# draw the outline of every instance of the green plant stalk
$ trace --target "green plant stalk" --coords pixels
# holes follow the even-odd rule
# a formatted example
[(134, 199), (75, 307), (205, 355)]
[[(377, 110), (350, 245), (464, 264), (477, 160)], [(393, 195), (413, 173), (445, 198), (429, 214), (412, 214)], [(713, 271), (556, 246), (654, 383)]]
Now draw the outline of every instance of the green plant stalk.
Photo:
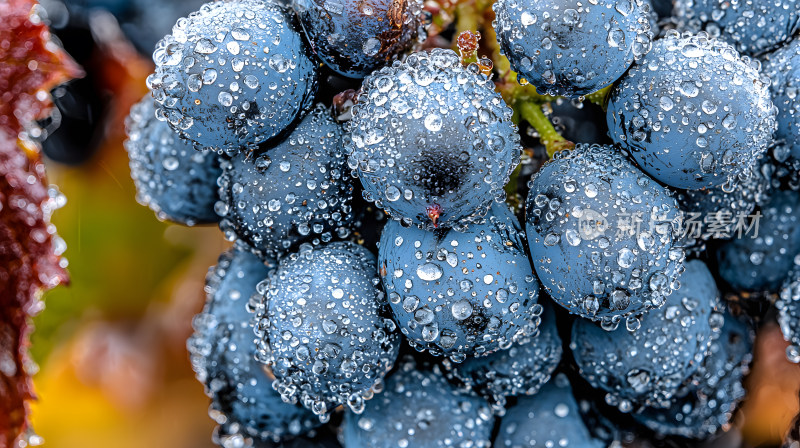
[(544, 113), (540, 104), (535, 102), (525, 101), (520, 101), (516, 104), (519, 111), (521, 118), (528, 122), (538, 133), (540, 141), (544, 145), (549, 157), (552, 157), (556, 152), (566, 149), (572, 149), (575, 145), (571, 142), (567, 140), (557, 132), (551, 122)]
[(613, 85), (609, 85), (597, 91), (592, 93), (585, 96), (585, 99), (603, 108), (604, 112), (607, 108), (607, 102)]

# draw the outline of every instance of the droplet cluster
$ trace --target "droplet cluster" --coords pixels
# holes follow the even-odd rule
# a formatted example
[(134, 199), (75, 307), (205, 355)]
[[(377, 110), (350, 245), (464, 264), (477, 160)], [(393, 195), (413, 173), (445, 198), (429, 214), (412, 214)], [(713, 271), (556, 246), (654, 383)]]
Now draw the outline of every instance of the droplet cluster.
[(436, 355), (445, 355), (455, 362), (461, 362), (468, 356), (480, 356), (508, 347), (514, 342), (536, 333), (541, 306), (537, 303), (539, 287), (526, 254), (520, 227), (510, 210), (504, 204), (495, 204), (483, 224), (473, 224), (465, 232), (443, 229), (431, 232), (414, 227), (404, 227), (395, 220), (387, 224), (381, 238), (379, 253), (379, 270), (395, 320), (410, 344), (419, 350), (427, 350)]
[(780, 291), (780, 297), (776, 304), (778, 311), (778, 320), (784, 339), (791, 344), (786, 350), (787, 359), (794, 363), (800, 363), (800, 269), (795, 267), (786, 280)]
[(405, 60), (376, 71), (365, 80), (357, 104), (352, 108), (353, 118), (349, 123), (350, 151), (349, 164), (363, 184), (365, 199), (384, 209), (395, 219), (426, 228), (461, 226), (484, 215), (492, 200), (502, 201), (506, 197), (503, 188), (520, 159), (519, 136), (511, 119), (512, 111), (494, 89), (494, 84), (474, 66), (463, 67), (458, 56), (451, 50), (435, 49), (428, 52), (414, 53)]
[(193, 368), (212, 400), (210, 415), (219, 423), (214, 440), (224, 448), (262, 446), (265, 441), (276, 441), (306, 433), (320, 424), (310, 411), (296, 405), (284, 403), (278, 393), (273, 390), (271, 376), (255, 358), (256, 349), (253, 332), (247, 307), (251, 295), (256, 293), (256, 286), (267, 276), (268, 270), (262, 261), (248, 252), (233, 251), (224, 253), (216, 266), (210, 269), (206, 281), (207, 301), (203, 310), (193, 320), (194, 334), (187, 342)]
[(740, 219), (748, 219), (754, 214), (756, 207), (765, 205), (771, 197), (773, 177), (775, 169), (769, 155), (764, 153), (750, 168), (732, 182), (727, 182), (723, 185), (695, 190), (675, 190), (675, 197), (684, 215), (684, 219), (681, 243), (685, 246), (687, 254), (700, 253), (707, 249), (706, 244), (738, 237), (736, 226)]
[(800, 4), (795, 0), (739, 0), (735, 1), (721, 0), (674, 0), (674, 15), (678, 21), (678, 28), (696, 32), (706, 31), (710, 36), (724, 40), (735, 46), (737, 50), (745, 54), (755, 55), (771, 49), (792, 38), (800, 28)]
[[(720, 277), (736, 291), (768, 291), (775, 292), (779, 289), (791, 270), (796, 266), (800, 266), (800, 198), (795, 191), (775, 191), (770, 201), (758, 210), (761, 216), (746, 223), (745, 231), (752, 225), (752, 229), (724, 244), (716, 252)], [(754, 232), (758, 223), (758, 233)]]
[(741, 177), (737, 177), (734, 182), (724, 184), (720, 186), (694, 190), (678, 190), (675, 196), (681, 209), (686, 213), (699, 215), (704, 218), (712, 214), (725, 213), (733, 219), (740, 215), (751, 215), (756, 207), (765, 204), (769, 199), (771, 193), (769, 171), (765, 172), (763, 164), (757, 161)]
[(507, 349), (498, 351), (483, 357), (471, 357), (460, 363), (453, 363), (446, 359), (442, 362), (450, 377), (466, 389), (473, 390), (490, 401), (497, 412), (502, 414), (506, 407), (506, 397), (536, 394), (544, 384), (548, 382), (559, 363), (563, 352), (556, 325), (555, 309), (548, 305), (542, 313), (538, 333), (522, 340)]
[(310, 106), (316, 89), (316, 68), (292, 19), (282, 7), (270, 1), (256, 0), (227, 0), (204, 4), (199, 11), (177, 21), (171, 33), (160, 41), (152, 55), (157, 68), (147, 81), (156, 101), (159, 119), (167, 121), (175, 131), (198, 146), (222, 150), (250, 148), (280, 134)]
[(385, 300), (377, 274), (375, 257), (364, 248), (350, 242), (335, 242), (315, 248), (304, 243), (298, 252), (283, 258), (278, 268), (262, 286), (263, 300), (256, 311), (256, 328), (259, 345), (259, 358), (271, 367), (276, 378), (273, 386), (286, 401), (303, 405), (325, 420), (338, 405), (346, 404), (353, 412), (362, 413), (365, 403), (380, 387), (383, 377), (397, 358), (400, 340), (396, 325), (385, 310)]
[(571, 347), (580, 372), (594, 387), (607, 391), (606, 401), (618, 407), (624, 412), (629, 412), (642, 403), (655, 407), (668, 407), (673, 393), (696, 371), (707, 355), (710, 343), (718, 336), (723, 322), (721, 313), (717, 311), (720, 306), (720, 297), (712, 275), (704, 263), (697, 259), (685, 263), (685, 270), (680, 277), (681, 288), (666, 299), (666, 303), (659, 309), (651, 310), (636, 321), (611, 331), (585, 319), (577, 319), (573, 325)]
[(418, 365), (411, 359), (404, 359), (398, 369), (386, 380), (385, 389), (373, 399), (366, 403), (366, 408), (361, 415), (347, 411), (343, 425), (343, 444), (349, 448), (372, 448), (425, 447), (435, 448), (460, 447), (489, 448), (494, 419), (486, 402), (474, 394), (458, 391), (446, 381), (438, 366), (427, 369)]
[(800, 106), (798, 106), (798, 92), (800, 88), (800, 40), (794, 39), (785, 46), (765, 56), (764, 72), (771, 80), (770, 90), (774, 104), (777, 108), (777, 130), (774, 137), (786, 146), (792, 156), (795, 160), (800, 159)]
[(510, 61), (514, 70), (526, 81), (534, 85), (539, 93), (575, 97), (591, 93), (611, 84), (624, 74), (634, 61), (639, 59), (650, 50), (653, 37), (649, 17), (651, 10), (650, 1), (638, 0), (594, 0), (590, 1), (570, 0), (500, 0), (492, 5), (497, 17), (493, 24), (504, 54)]
[(195, 151), (193, 147), (180, 139), (165, 123), (156, 119), (155, 108), (152, 98), (148, 95), (133, 106), (126, 120), (127, 141), (124, 143), (130, 159), (131, 176), (136, 184), (138, 202), (151, 208), (160, 220), (168, 220), (190, 225), (218, 222), (218, 218), (213, 207), (218, 200), (215, 182), (221, 171), (219, 161), (214, 153)]
[(567, 377), (563, 374), (559, 374), (534, 396), (524, 396), (519, 398), (516, 405), (510, 408), (502, 419), (497, 437), (494, 444), (494, 448), (516, 448), (520, 447), (543, 448), (559, 447), (568, 448), (602, 448), (606, 446), (603, 442), (592, 437), (584, 422)]
[(710, 439), (723, 430), (729, 429), (736, 409), (745, 396), (743, 380), (749, 371), (754, 343), (755, 334), (748, 324), (726, 312), (724, 316), (724, 321), (719, 338), (712, 342), (708, 355), (697, 371), (686, 384), (679, 389), (673, 398), (669, 407), (664, 409), (648, 408), (633, 414), (633, 418), (650, 429), (664, 436), (677, 436), (700, 440)]
[(242, 241), (256, 253), (268, 258), (281, 256), (297, 248), (301, 242), (323, 243), (348, 237), (351, 211), (352, 186), (342, 142), (343, 131), (324, 106), (319, 105), (305, 117), (285, 140), (270, 148), (262, 148), (259, 154), (239, 153), (222, 162), (223, 172), (219, 180), (221, 202), (216, 207), (222, 218), (220, 226), (228, 239)]
[(769, 93), (770, 80), (760, 72), (759, 61), (740, 56), (733, 47), (704, 33), (682, 35), (673, 30), (654, 43), (652, 50), (627, 73), (613, 89), (608, 105), (607, 119), (612, 139), (627, 150), (642, 170), (660, 182), (680, 189), (696, 189), (721, 185), (744, 173), (772, 142), (772, 136), (776, 127), (775, 112)]
[(361, 78), (384, 66), (388, 65), (400, 55), (411, 48), (417, 39), (425, 37), (424, 22), (422, 15), (423, 0), (374, 0), (360, 1), (336, 0), (293, 0), (292, 5), (297, 13), (306, 35), (317, 57), (333, 70), (347, 77)]
[(680, 218), (676, 202), (667, 190), (642, 173), (614, 147), (579, 144), (573, 151), (561, 151), (532, 178), (526, 206), (526, 229), (531, 256), (536, 273), (550, 296), (569, 312), (590, 319), (603, 321), (605, 325), (616, 325), (623, 318), (662, 306), (666, 298), (677, 288), (676, 279), (684, 257), (683, 250), (677, 243)]

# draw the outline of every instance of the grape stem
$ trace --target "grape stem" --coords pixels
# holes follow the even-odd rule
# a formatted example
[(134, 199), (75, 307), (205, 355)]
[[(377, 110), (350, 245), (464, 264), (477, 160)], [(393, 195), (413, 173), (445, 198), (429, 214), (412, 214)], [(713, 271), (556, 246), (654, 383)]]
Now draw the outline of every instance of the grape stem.
[(517, 105), (521, 118), (528, 122), (537, 132), (539, 135), (540, 142), (544, 145), (549, 157), (562, 150), (574, 148), (575, 144), (567, 140), (556, 131), (553, 125), (544, 112), (541, 105), (531, 101), (519, 101)]
[(613, 85), (609, 85), (597, 91), (592, 93), (585, 96), (585, 99), (601, 107), (605, 112), (607, 108), (607, 103), (610, 92)]

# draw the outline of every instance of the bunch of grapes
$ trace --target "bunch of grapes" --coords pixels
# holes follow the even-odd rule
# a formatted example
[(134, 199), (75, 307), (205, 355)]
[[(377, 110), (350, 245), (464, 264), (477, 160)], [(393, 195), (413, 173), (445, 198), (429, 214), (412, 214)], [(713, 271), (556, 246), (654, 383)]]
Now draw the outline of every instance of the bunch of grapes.
[(232, 245), (206, 277), (207, 301), (188, 344), (193, 367), (211, 399), (211, 416), (219, 423), (213, 439), (223, 447), (519, 447), (694, 446), (723, 435), (746, 392), (742, 384), (752, 358), (755, 329), (776, 309), (792, 362), (800, 362), (800, 216), (797, 90), (800, 85), (800, 4), (793, 0), (676, 0), (674, 6), (651, 0), (518, 0), (435, 2), (416, 0), (226, 0), (208, 3), (176, 24), (154, 49), (155, 72), (146, 79), (151, 93), (130, 111), (127, 146), (139, 201), (151, 207), (159, 218), (189, 225), (217, 223)]

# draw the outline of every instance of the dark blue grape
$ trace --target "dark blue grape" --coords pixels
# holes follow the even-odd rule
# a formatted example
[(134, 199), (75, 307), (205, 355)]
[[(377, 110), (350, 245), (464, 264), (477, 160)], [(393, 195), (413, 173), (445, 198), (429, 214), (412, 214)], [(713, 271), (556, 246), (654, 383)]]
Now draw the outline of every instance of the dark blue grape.
[(179, 0), (175, 1), (147, 0), (127, 0), (130, 5), (130, 12), (122, 16), (117, 15), (121, 28), (141, 54), (151, 56), (160, 38), (169, 33), (176, 22), (180, 17), (184, 17), (197, 10), (206, 2), (202, 0)]
[(251, 148), (284, 132), (312, 103), (317, 81), (316, 66), (307, 54), (308, 50), (289, 13), (276, 3), (266, 0), (230, 0), (209, 3), (188, 17), (179, 20), (170, 34), (160, 41), (152, 56), (157, 68), (147, 81), (158, 104), (159, 116), (184, 137), (199, 146), (232, 151), (242, 148)]
[(386, 380), (385, 389), (371, 401), (367, 402), (365, 411), (359, 416), (347, 410), (343, 426), (343, 439), (345, 448), (382, 448), (413, 447), (436, 448), (459, 447), (489, 448), (494, 419), (486, 402), (472, 393), (461, 393), (448, 383), (437, 365), (430, 370), (421, 369), (411, 360), (406, 359), (396, 372)]
[(772, 136), (776, 127), (775, 110), (768, 93), (769, 79), (759, 73), (759, 62), (741, 56), (728, 44), (709, 38), (705, 33), (681, 35), (670, 30), (665, 37), (655, 42), (652, 51), (631, 69), (613, 89), (608, 104), (607, 119), (612, 139), (626, 149), (642, 170), (660, 182), (681, 189), (696, 189), (721, 185), (744, 173), (772, 142)]
[(170, 129), (167, 124), (156, 119), (153, 99), (148, 95), (132, 108), (126, 122), (127, 140), (124, 144), (130, 158), (131, 175), (136, 185), (138, 202), (153, 209), (159, 219), (173, 221), (188, 225), (218, 222), (219, 218), (215, 212), (214, 206), (218, 199), (216, 183), (221, 171), (217, 154), (207, 151), (201, 152), (195, 150)]
[(780, 291), (780, 298), (775, 304), (778, 311), (778, 320), (784, 338), (790, 345), (786, 350), (787, 359), (791, 362), (796, 363), (800, 363), (800, 268), (795, 267), (789, 275), (782, 287)]
[(754, 331), (746, 324), (726, 311), (720, 337), (712, 343), (708, 355), (698, 370), (673, 398), (669, 407), (664, 409), (646, 408), (632, 415), (636, 421), (654, 431), (659, 436), (679, 436), (692, 439), (708, 439), (729, 427), (736, 408), (745, 396), (743, 378), (748, 373), (754, 344)]
[(667, 190), (643, 174), (613, 147), (579, 144), (573, 151), (561, 151), (533, 177), (526, 207), (526, 229), (534, 268), (545, 289), (556, 302), (574, 314), (608, 323), (661, 306), (674, 289), (674, 283), (683, 259), (683, 250), (676, 244), (680, 222), (677, 204)]
[(536, 394), (545, 383), (547, 383), (561, 360), (563, 351), (557, 329), (555, 311), (551, 306), (545, 306), (542, 314), (538, 334), (524, 339), (507, 349), (498, 351), (483, 357), (468, 358), (463, 363), (457, 364), (444, 359), (443, 363), (450, 376), (461, 386), (474, 391), (489, 399), (500, 412), (505, 407), (506, 397)]
[(328, 433), (324, 433), (321, 435), (316, 435), (313, 437), (299, 437), (277, 443), (273, 443), (256, 446), (252, 448), (341, 448), (342, 446), (337, 439), (336, 435)]
[(760, 164), (756, 163), (742, 179), (738, 179), (733, 185), (729, 185), (706, 188), (698, 190), (685, 190), (677, 191), (675, 195), (679, 205), (683, 211), (700, 216), (700, 221), (707, 216), (721, 212), (727, 213), (733, 220), (739, 215), (750, 215), (758, 205), (762, 205), (767, 202), (770, 196), (770, 180), (760, 168)]
[(214, 417), (220, 424), (215, 434), (215, 441), (222, 446), (252, 447), (306, 433), (320, 424), (318, 419), (309, 411), (301, 407), (283, 402), (280, 395), (272, 389), (272, 379), (255, 358), (256, 346), (247, 306), (250, 296), (256, 293), (256, 285), (268, 275), (268, 268), (256, 257), (244, 251), (231, 251), (220, 256), (217, 266), (210, 269), (206, 281), (207, 300), (203, 311), (194, 318), (194, 333), (187, 343), (193, 367), (199, 380), (205, 385), (206, 393), (212, 398), (211, 415), (223, 414), (224, 420)]
[(681, 288), (670, 296), (662, 307), (644, 314), (633, 326), (629, 325), (609, 331), (585, 319), (577, 319), (573, 325), (571, 348), (581, 374), (594, 387), (608, 392), (606, 399), (608, 403), (617, 405), (622, 411), (628, 412), (643, 402), (656, 407), (668, 407), (670, 399), (684, 382), (695, 372), (706, 357), (710, 343), (718, 336), (722, 323), (721, 314), (716, 311), (720, 304), (719, 292), (708, 268), (699, 259), (685, 262), (685, 272), (680, 276)]
[(492, 445), (496, 448), (602, 448), (606, 446), (599, 440), (593, 438), (582, 419), (578, 404), (574, 397), (567, 377), (563, 374), (559, 374), (534, 396), (524, 396), (519, 398), (516, 405), (510, 408), (502, 419), (498, 433)]
[(285, 140), (265, 150), (259, 155), (237, 154), (222, 163), (223, 171), (219, 181), (222, 204), (218, 210), (223, 218), (219, 225), (229, 239), (242, 241), (263, 257), (278, 257), (296, 249), (300, 243), (309, 241), (317, 244), (348, 236), (348, 225), (351, 219), (352, 183), (347, 169), (342, 140), (342, 130), (324, 106), (318, 105), (293, 131)]
[(765, 204), (771, 196), (774, 169), (767, 154), (763, 154), (741, 178), (736, 178), (736, 183), (696, 190), (677, 190), (675, 196), (684, 214), (683, 238), (688, 251), (705, 251), (705, 242), (712, 240), (726, 240), (735, 237), (735, 223), (743, 217), (751, 216), (757, 207)]
[(800, 3), (795, 0), (675, 0), (675, 15), (679, 28), (694, 31), (706, 31), (713, 37), (718, 37), (734, 45), (738, 51), (747, 54), (757, 54), (776, 47), (793, 37), (800, 28)]
[(301, 245), (300, 251), (282, 259), (277, 270), (270, 275), (262, 303), (257, 311), (257, 327), (261, 348), (260, 356), (272, 369), (276, 377), (275, 386), (286, 401), (301, 403), (323, 419), (327, 418), (336, 406), (345, 404), (356, 413), (363, 411), (365, 400), (370, 398), (397, 357), (400, 339), (393, 321), (386, 316), (385, 300), (377, 274), (375, 257), (364, 248), (350, 242), (335, 242), (315, 248), (307, 244)]
[(552, 113), (550, 117), (555, 129), (566, 139), (575, 143), (603, 144), (611, 143), (608, 133), (605, 112), (602, 107), (587, 101), (581, 102), (559, 98), (554, 101), (548, 103)]
[(382, 67), (388, 65), (400, 55), (410, 49), (420, 34), (425, 35), (422, 26), (422, 0), (365, 0), (359, 1), (337, 0), (293, 0), (292, 5), (297, 13), (306, 35), (316, 55), (329, 67), (340, 74), (348, 77), (361, 78)]
[(720, 276), (735, 290), (754, 291), (777, 291), (793, 268), (800, 264), (800, 208), (800, 196), (794, 191), (779, 191), (773, 193), (772, 199), (760, 209), (760, 217), (749, 218), (744, 226), (754, 226), (742, 232), (741, 237), (737, 232), (733, 240), (722, 245), (717, 251), (717, 256)]
[(666, 18), (671, 16), (673, 11), (673, 0), (650, 0), (654, 11), (658, 16), (660, 18)]
[(432, 354), (447, 356), (458, 363), (468, 356), (481, 356), (510, 346), (514, 342), (536, 332), (541, 306), (536, 303), (540, 288), (529, 263), (519, 223), (505, 204), (495, 204), (483, 224), (473, 224), (465, 232), (443, 229), (431, 232), (412, 226), (407, 228), (395, 221), (389, 222), (384, 229), (379, 247), (379, 265), (382, 278), (396, 322), (410, 344), (419, 350), (429, 350)]
[(475, 69), (463, 67), (458, 56), (451, 50), (435, 49), (431, 51), (412, 54), (403, 62), (379, 70), (366, 79), (357, 103), (352, 110), (353, 117), (349, 124), (351, 143), (350, 167), (355, 170), (364, 187), (364, 198), (385, 209), (394, 219), (426, 228), (463, 226), (485, 213), (493, 199), (502, 200), (505, 194), (503, 188), (520, 159), (519, 136), (511, 120), (512, 112), (495, 90), (492, 81)]
[(538, 93), (574, 97), (591, 93), (611, 84), (624, 74), (630, 65), (649, 51), (653, 35), (649, 22), (650, 4), (647, 0), (616, 1), (612, 0), (597, 0), (589, 2), (578, 0), (498, 0), (493, 7), (497, 17), (494, 24), (503, 52), (509, 59), (514, 70), (522, 77), (536, 87)]
[(783, 143), (789, 151), (794, 160), (800, 160), (800, 109), (797, 98), (800, 87), (800, 39), (794, 39), (790, 43), (774, 52), (767, 55), (764, 67), (764, 73), (768, 75), (772, 82), (770, 86), (773, 101), (778, 110), (777, 118), (778, 126), (774, 137)]

